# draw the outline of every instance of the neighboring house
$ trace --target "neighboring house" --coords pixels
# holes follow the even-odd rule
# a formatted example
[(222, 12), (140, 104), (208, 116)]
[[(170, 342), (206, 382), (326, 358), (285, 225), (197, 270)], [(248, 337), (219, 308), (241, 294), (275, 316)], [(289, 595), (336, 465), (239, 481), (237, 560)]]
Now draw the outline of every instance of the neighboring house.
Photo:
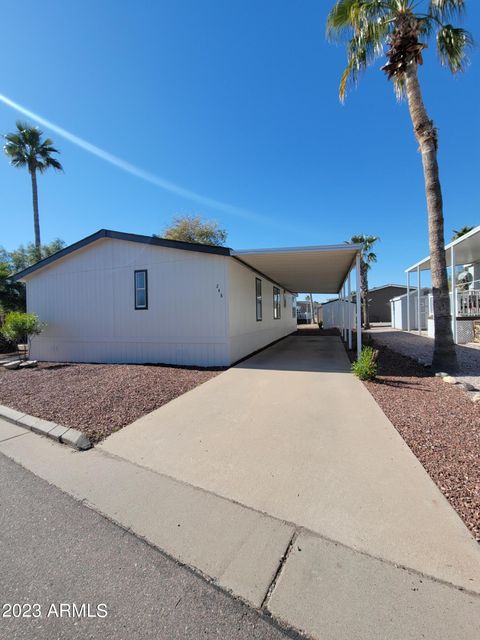
[[(392, 323), (391, 305), (389, 301), (393, 298), (406, 294), (407, 290), (407, 287), (402, 285), (388, 284), (369, 289), (368, 296), (369, 321), (372, 323)], [(352, 300), (355, 301), (355, 295), (353, 295)]]
[(318, 323), (322, 321), (322, 307), (321, 303), (314, 301), (313, 304), (313, 319), (312, 316), (312, 308), (310, 300), (298, 300), (298, 298), (296, 302), (297, 310), (297, 320), (298, 324), (307, 324)]
[[(480, 225), (473, 230), (448, 244), (445, 248), (445, 255), (447, 266), (449, 270), (450, 302), (453, 335), (456, 343), (463, 344), (474, 341), (480, 342)], [(396, 327), (405, 330), (418, 330), (418, 316), (420, 316), (420, 324), (422, 329), (427, 329), (429, 337), (434, 338), (433, 296), (428, 290), (422, 289), (421, 282), (421, 276), (424, 271), (430, 270), (430, 256), (407, 268), (407, 286), (411, 293), (410, 280), (410, 274), (416, 274), (416, 281), (417, 289), (415, 294), (406, 296), (404, 305), (409, 310), (404, 312), (402, 319)], [(425, 314), (426, 322), (422, 319)]]
[(31, 357), (43, 361), (157, 363), (207, 366), (226, 366), (295, 331), (297, 323), (296, 291), (337, 292), (359, 260), (360, 247), (351, 245), (236, 251), (227, 248), (188, 243), (105, 230), (101, 230), (16, 274), (15, 279), (26, 283), (28, 311), (35, 312), (46, 325), (45, 331), (32, 342)]

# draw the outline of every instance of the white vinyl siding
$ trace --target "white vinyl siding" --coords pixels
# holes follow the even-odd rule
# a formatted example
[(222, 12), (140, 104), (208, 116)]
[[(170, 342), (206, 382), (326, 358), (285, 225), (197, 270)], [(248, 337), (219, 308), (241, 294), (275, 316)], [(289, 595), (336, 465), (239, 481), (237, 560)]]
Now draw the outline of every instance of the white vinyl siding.
[(255, 279), (261, 276), (237, 260), (231, 259), (228, 264), (229, 272), (229, 331), (231, 350), (230, 362), (235, 362), (255, 351), (291, 333), (296, 330), (296, 316), (294, 317), (291, 310), (293, 296), (287, 295), (286, 303), (287, 307), (285, 312), (279, 320), (273, 320), (273, 287), (277, 286), (265, 277), (261, 277), (262, 285), (262, 322), (256, 321), (256, 297), (251, 294), (255, 289)]
[[(27, 277), (27, 307), (47, 323), (46, 330), (32, 341), (32, 357), (39, 360), (85, 362), (149, 362), (206, 366), (221, 366), (229, 364), (229, 345), (227, 332), (226, 263), (230, 258), (218, 255), (193, 252), (113, 239), (102, 239), (59, 260)], [(135, 270), (148, 270), (148, 312), (135, 311), (133, 284)]]

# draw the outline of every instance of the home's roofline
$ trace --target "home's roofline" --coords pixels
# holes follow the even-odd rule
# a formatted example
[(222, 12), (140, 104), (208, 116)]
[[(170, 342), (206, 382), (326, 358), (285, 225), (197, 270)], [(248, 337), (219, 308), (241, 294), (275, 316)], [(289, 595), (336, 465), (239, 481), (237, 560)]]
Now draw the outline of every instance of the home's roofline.
[(369, 292), (382, 289), (393, 287), (394, 288), (400, 288), (405, 289), (407, 288), (406, 285), (394, 284), (385, 284), (387, 285), (383, 285), (375, 287), (369, 289)]
[(231, 252), (230, 248), (217, 246), (192, 243), (136, 234), (121, 232), (105, 229), (100, 230), (64, 248), (48, 257), (13, 275), (11, 280), (15, 281), (20, 280), (34, 272), (45, 267), (54, 262), (102, 238), (108, 238), (140, 243), (182, 250), (229, 256)]

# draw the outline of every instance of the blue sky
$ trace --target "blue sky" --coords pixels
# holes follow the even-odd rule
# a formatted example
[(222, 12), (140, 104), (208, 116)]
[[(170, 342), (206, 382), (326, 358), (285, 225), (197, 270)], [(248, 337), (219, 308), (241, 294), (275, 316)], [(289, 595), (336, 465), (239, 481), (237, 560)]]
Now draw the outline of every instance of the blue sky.
[[(338, 100), (338, 81), (345, 64), (345, 50), (325, 42), (325, 18), (332, 3), (324, 0), (144, 0), (140, 2), (25, 0), (20, 13), (15, 3), (3, 4), (4, 30), (0, 44), (3, 67), (1, 93), (70, 132), (153, 175), (227, 206), (195, 201), (127, 173), (44, 128), (57, 144), (66, 173), (45, 175), (39, 179), (41, 227), (44, 242), (59, 237), (70, 243), (103, 227), (138, 233), (160, 233), (174, 215), (197, 214), (216, 220), (229, 231), (228, 244), (236, 248), (339, 243), (359, 232), (381, 236), (377, 264), (371, 272), (371, 286), (404, 280), (404, 268), (428, 253), (426, 208), (421, 163), (405, 103), (398, 103), (377, 62), (342, 106)], [(446, 237), (449, 241), (453, 228), (480, 224), (479, 127), (480, 70), (478, 49), (466, 74), (453, 78), (438, 65), (433, 48), (427, 51), (421, 78), (427, 106), (439, 129), (441, 173), (445, 200)], [(0, 244), (9, 249), (33, 239), (29, 174), (14, 169), (0, 159), (1, 209)], [(480, 7), (471, 0), (465, 24), (480, 39)], [(0, 103), (0, 132), (12, 131), (18, 114)]]

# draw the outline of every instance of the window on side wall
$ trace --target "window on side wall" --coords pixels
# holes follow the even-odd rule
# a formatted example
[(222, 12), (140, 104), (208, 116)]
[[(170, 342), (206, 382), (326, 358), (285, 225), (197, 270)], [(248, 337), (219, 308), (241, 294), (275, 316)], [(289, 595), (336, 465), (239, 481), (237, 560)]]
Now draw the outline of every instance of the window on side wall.
[(262, 321), (262, 282), (260, 278), (256, 278), (255, 281), (256, 306), (256, 321)]
[(148, 309), (148, 283), (147, 270), (136, 270), (134, 273), (134, 283), (135, 291), (134, 289), (135, 310), (144, 310)]
[(276, 287), (273, 287), (273, 318), (276, 319), (280, 319), (281, 315), (281, 306), (280, 289)]

